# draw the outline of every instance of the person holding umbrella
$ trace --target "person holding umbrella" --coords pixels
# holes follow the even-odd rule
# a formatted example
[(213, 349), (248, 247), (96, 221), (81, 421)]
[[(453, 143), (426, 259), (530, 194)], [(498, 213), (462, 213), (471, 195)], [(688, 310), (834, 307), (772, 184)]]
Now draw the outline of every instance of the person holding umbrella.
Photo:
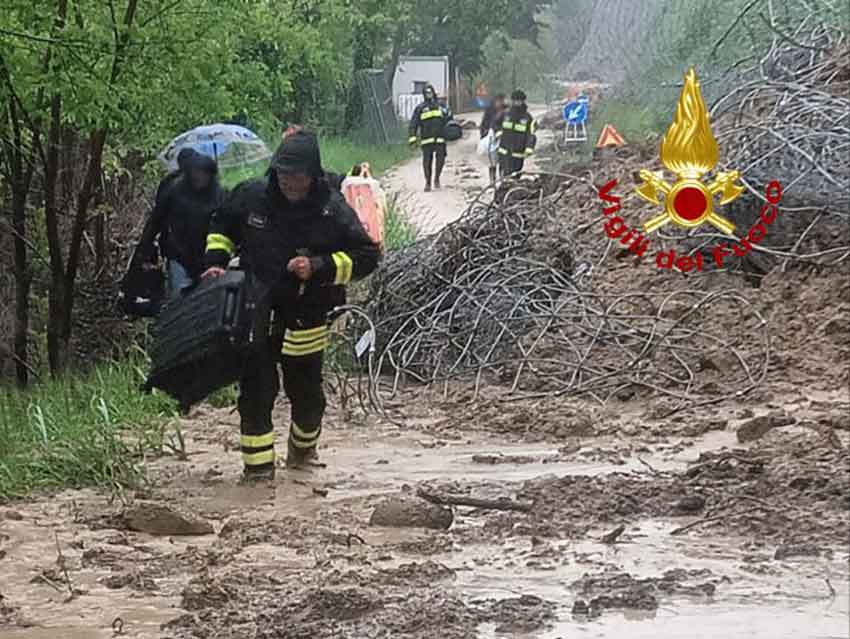
[(225, 193), (218, 181), (218, 168), (214, 159), (185, 147), (178, 155), (179, 173), (166, 176), (158, 189), (154, 207), (145, 224), (136, 254), (146, 269), (155, 259), (154, 241), (158, 239), (161, 254), (167, 260), (168, 300), (174, 300), (187, 288), (197, 282), (202, 272), (208, 226), (213, 211), (222, 203)]

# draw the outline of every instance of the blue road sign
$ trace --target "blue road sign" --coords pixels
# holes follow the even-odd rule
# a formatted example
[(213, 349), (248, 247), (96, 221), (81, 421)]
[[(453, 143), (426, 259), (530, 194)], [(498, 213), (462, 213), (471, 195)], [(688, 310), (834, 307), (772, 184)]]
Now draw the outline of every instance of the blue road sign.
[(588, 117), (588, 107), (589, 101), (585, 98), (580, 97), (579, 99), (568, 102), (565, 106), (563, 112), (564, 118), (568, 124), (575, 125), (579, 125), (585, 123)]

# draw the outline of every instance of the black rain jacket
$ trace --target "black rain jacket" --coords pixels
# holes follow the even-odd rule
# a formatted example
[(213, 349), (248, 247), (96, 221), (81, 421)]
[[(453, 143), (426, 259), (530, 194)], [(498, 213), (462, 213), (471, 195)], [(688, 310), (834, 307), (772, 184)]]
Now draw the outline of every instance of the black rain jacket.
[[(207, 241), (206, 266), (225, 267), (232, 256), (238, 253), (241, 267), (269, 293), (269, 304), (276, 313), (281, 313), (287, 329), (300, 330), (323, 326), (327, 323), (327, 315), (334, 307), (345, 303), (345, 284), (370, 274), (376, 267), (380, 257), (379, 249), (368, 236), (354, 210), (350, 208), (339, 191), (330, 187), (321, 167), (318, 146), (313, 135), (304, 133), (312, 138), (315, 149), (310, 150), (313, 187), (307, 199), (296, 203), (289, 202), (279, 189), (276, 166), (280, 164), (286, 142), (276, 152), (265, 180), (249, 181), (238, 185), (213, 217)], [(286, 269), (289, 261), (299, 255), (309, 256), (313, 267), (313, 277), (304, 284)]]
[[(205, 246), (209, 223), (213, 211), (221, 205), (225, 194), (217, 179), (217, 167), (213, 158), (200, 154), (193, 154), (186, 161), (185, 169), (176, 176), (172, 174), (164, 179), (158, 190), (154, 208), (145, 224), (139, 244), (138, 256), (148, 260), (155, 254), (153, 243), (158, 236), (161, 251), (164, 257), (178, 261), (193, 278), (198, 278), (203, 270)], [(193, 189), (189, 176), (189, 171), (196, 168), (208, 172), (212, 178), (207, 188), (200, 191)]]
[(501, 116), (505, 110), (504, 108), (497, 109), (492, 104), (486, 108), (483, 114), (481, 123), (479, 129), (481, 139), (485, 138), (495, 126), (497, 121), (500, 121)]

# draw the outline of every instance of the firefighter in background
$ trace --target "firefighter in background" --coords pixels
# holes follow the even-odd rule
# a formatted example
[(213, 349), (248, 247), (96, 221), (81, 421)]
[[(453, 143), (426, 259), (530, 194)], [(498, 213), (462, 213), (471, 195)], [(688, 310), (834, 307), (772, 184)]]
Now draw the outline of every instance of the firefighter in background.
[[(409, 129), (409, 142), (412, 146), (419, 140), (422, 151), (424, 175), (426, 184), (425, 191), (430, 193), (432, 186), (432, 175), (434, 188), (441, 188), (440, 180), (446, 157), (446, 148), (445, 129), (446, 125), (452, 118), (450, 111), (438, 101), (436, 92), (432, 84), (427, 84), (423, 91), (424, 102), (417, 106), (411, 118)], [(433, 165), (436, 157), (436, 166)]]
[(523, 168), (525, 159), (533, 154), (536, 143), (536, 124), (527, 107), (526, 100), (526, 94), (521, 90), (517, 90), (512, 93), (510, 107), (497, 121), (494, 128), (499, 139), (499, 161), (502, 177), (520, 174)]
[(292, 406), (286, 466), (297, 467), (314, 462), (326, 404), (322, 378), (323, 354), (328, 341), (328, 312), (345, 302), (345, 285), (374, 271), (379, 260), (379, 250), (367, 234), (357, 216), (340, 193), (329, 186), (322, 168), (318, 143), (314, 134), (303, 130), (287, 136), (275, 154), (265, 179), (240, 183), (213, 217), (207, 241), (205, 277), (219, 277), (236, 251), (251, 284), (250, 289), (260, 311), (256, 325), (267, 341), (247, 361), (238, 401), (245, 480), (249, 482), (273, 479), (275, 470), (274, 434), (271, 413), (280, 388), (277, 366), (282, 365), (284, 390)]

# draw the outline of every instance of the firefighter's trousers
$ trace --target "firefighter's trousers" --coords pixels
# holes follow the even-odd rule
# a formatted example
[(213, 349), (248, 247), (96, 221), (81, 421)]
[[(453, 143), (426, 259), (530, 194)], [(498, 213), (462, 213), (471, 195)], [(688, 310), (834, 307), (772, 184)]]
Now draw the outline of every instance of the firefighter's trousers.
[(519, 158), (508, 155), (501, 155), (499, 159), (500, 168), (502, 177), (506, 177), (519, 174), (524, 169), (524, 158)]
[[(426, 184), (431, 186), (433, 176), (436, 182), (439, 182), (445, 163), (447, 152), (445, 143), (433, 143), (422, 146), (423, 167)], [(436, 167), (434, 167), (434, 161), (436, 157)]]
[(314, 448), (318, 442), (326, 404), (322, 376), (323, 354), (327, 341), (328, 328), (324, 326), (312, 329), (287, 331), (285, 341), (279, 337), (270, 339), (269, 348), (261, 351), (249, 362), (240, 385), (239, 409), (241, 424), (241, 449), (246, 472), (261, 471), (274, 465), (275, 457), (272, 412), (276, 398), (280, 390), (280, 381), (277, 365), (281, 364), (283, 375), (283, 386), (291, 406), (291, 418), (288, 442), (296, 448), (303, 450)]

